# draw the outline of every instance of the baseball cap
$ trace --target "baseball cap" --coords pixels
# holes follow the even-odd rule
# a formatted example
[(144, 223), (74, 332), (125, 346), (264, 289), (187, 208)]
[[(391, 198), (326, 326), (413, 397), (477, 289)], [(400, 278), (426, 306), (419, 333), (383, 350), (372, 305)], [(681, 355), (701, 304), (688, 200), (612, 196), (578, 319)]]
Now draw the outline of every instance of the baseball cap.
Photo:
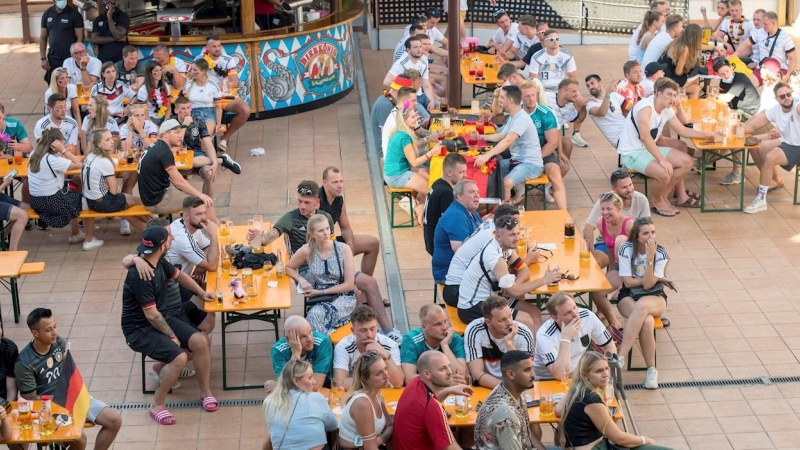
[(162, 123), (159, 129), (159, 135), (172, 130), (183, 126), (175, 119), (169, 119)]
[(652, 76), (660, 70), (663, 71), (667, 69), (667, 68), (666, 64), (660, 64), (657, 62), (650, 62), (645, 68), (645, 76), (648, 77)]
[(399, 91), (403, 87), (409, 87), (409, 88), (413, 87), (413, 81), (409, 78), (402, 76), (397, 75), (395, 78), (390, 87), (392, 90)]
[(148, 255), (153, 253), (156, 251), (168, 240), (169, 234), (165, 227), (157, 226), (156, 226), (145, 229), (142, 233), (142, 238), (141, 242), (137, 248), (137, 253)]

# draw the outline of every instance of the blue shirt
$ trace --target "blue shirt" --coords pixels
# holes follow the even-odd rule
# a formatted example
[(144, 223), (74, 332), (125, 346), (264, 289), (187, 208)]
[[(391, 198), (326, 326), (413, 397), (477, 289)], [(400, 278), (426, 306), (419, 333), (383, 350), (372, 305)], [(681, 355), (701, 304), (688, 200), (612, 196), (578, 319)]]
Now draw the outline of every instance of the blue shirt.
[[(416, 365), (418, 359), (424, 351), (433, 350), (441, 351), (441, 347), (435, 348), (430, 348), (425, 341), (423, 330), (419, 327), (411, 330), (404, 335), (401, 346), (401, 362), (403, 363)], [(459, 335), (454, 333), (449, 343), (449, 347), (457, 359), (466, 359), (463, 338)]]
[(438, 282), (444, 282), (451, 261), (455, 253), (452, 249), (450, 241), (462, 242), (473, 233), (482, 222), (480, 217), (477, 212), (469, 213), (463, 205), (455, 200), (448, 208), (440, 218), (435, 230), (434, 237), (434, 251), (432, 261), (432, 265), (433, 279)]
[[(312, 372), (316, 374), (325, 374), (327, 378), (331, 375), (333, 351), (332, 343), (326, 335), (316, 332), (312, 332), (314, 343), (314, 349), (300, 358), (312, 365)], [(292, 353), (286, 337), (283, 337), (274, 344), (271, 351), (271, 357), (276, 377), (280, 375), (285, 365), (291, 358)]]

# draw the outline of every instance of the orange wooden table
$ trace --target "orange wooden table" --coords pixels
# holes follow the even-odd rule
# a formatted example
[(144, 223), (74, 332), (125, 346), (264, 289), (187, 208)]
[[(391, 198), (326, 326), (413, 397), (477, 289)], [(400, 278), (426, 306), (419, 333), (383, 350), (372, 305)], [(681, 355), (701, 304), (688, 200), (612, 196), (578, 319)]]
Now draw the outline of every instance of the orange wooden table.
[[(460, 72), (464, 83), (472, 86), (473, 94), (473, 98), (482, 93), (487, 92), (491, 92), (496, 84), (501, 84), (501, 82), (497, 77), (499, 67), (503, 64), (496, 61), (496, 55), (477, 53), (472, 53), (460, 60)], [(475, 75), (469, 75), (470, 64), (475, 64), (477, 68), (483, 70), (483, 79), (477, 79)]]
[[(256, 320), (273, 324), (276, 340), (280, 338), (278, 328), (278, 322), (281, 317), (281, 311), (291, 308), (291, 279), (285, 275), (279, 280), (276, 276), (274, 268), (269, 275), (265, 273), (264, 269), (254, 271), (254, 282), (256, 286), (257, 295), (253, 298), (244, 297), (245, 302), (240, 302), (234, 297), (229, 284), (232, 279), (241, 277), (241, 269), (233, 278), (224, 270), (221, 276), (222, 283), (223, 301), (221, 305), (216, 302), (205, 302), (204, 311), (211, 313), (222, 312), (222, 332), (223, 390), (264, 388), (262, 384), (250, 385), (227, 386), (226, 331), (227, 327), (236, 323), (251, 320)], [(230, 237), (220, 237), (221, 245), (226, 246), (235, 243), (246, 244), (246, 237), (248, 230), (248, 225), (234, 227)], [(270, 244), (262, 247), (265, 253), (288, 255), (284, 238), (278, 238)], [(216, 279), (217, 272), (208, 272), (206, 278), (208, 292), (217, 292)], [(276, 282), (277, 286), (269, 287), (268, 282)], [(238, 332), (247, 332), (243, 330)]]
[[(13, 169), (17, 170), (15, 178), (19, 179), (28, 177), (28, 159), (24, 159), (21, 164), (6, 164), (8, 160), (0, 160), (0, 178), (8, 174)], [(139, 163), (135, 162), (131, 164), (120, 165), (118, 159), (118, 154), (114, 153), (110, 155), (114, 164), (115, 173), (128, 173), (137, 172)], [(175, 157), (177, 168), (182, 171), (192, 169), (194, 151), (188, 150), (184, 158)], [(80, 175), (82, 170), (70, 170), (65, 172), (66, 175)], [(83, 155), (77, 155), (82, 160), (85, 156)]]
[[(14, 315), (15, 323), (19, 322), (20, 309), (19, 296), (19, 292), (17, 282), (22, 268), (28, 255), (28, 251), (4, 251), (0, 253), (0, 282), (11, 294), (12, 307)], [(0, 324), (2, 324), (2, 316), (0, 316)]]
[[(72, 423), (68, 425), (58, 426), (52, 434), (45, 436), (41, 436), (39, 430), (39, 425), (34, 422), (32, 430), (20, 430), (18, 421), (10, 416), (11, 422), (12, 434), (8, 439), (0, 441), (0, 444), (12, 445), (17, 444), (23, 445), (30, 444), (45, 444), (65, 442), (70, 442), (80, 440), (84, 424), (78, 424)], [(66, 409), (56, 404), (51, 402), (52, 414), (69, 414)], [(31, 411), (35, 412), (39, 412), (42, 406), (40, 400), (34, 400)], [(17, 401), (11, 402), (13, 408), (17, 409)]]

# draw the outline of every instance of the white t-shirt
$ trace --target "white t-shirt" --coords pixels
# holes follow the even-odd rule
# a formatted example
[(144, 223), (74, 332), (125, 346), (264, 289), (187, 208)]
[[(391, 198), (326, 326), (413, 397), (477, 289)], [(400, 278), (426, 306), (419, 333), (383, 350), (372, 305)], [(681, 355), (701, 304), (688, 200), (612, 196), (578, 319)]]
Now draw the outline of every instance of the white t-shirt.
[(668, 45), (672, 42), (673, 38), (666, 32), (660, 32), (651, 40), (642, 58), (641, 65), (642, 68), (646, 68), (649, 63), (653, 62), (657, 62)]
[(518, 49), (516, 56), (517, 59), (522, 60), (527, 54), (530, 47), (539, 42), (538, 37), (529, 38), (521, 32), (517, 32), (513, 38), (513, 47)]
[(396, 46), (395, 49), (393, 56), (393, 63), (397, 61), (406, 51), (405, 47), (405, 43), (408, 38), (408, 36), (404, 36)]
[(34, 137), (37, 142), (41, 139), (42, 134), (45, 129), (52, 128), (59, 128), (64, 136), (65, 140), (63, 143), (78, 146), (78, 125), (76, 121), (70, 117), (65, 117), (60, 126), (56, 126), (48, 114), (37, 121), (34, 127)]
[[(107, 129), (111, 132), (112, 136), (119, 136), (119, 128), (117, 122), (113, 118), (109, 117), (107, 120), (106, 124), (103, 128)], [(87, 143), (91, 141), (91, 137), (93, 130), (89, 129), (91, 118), (88, 116), (84, 118), (81, 128), (86, 135)], [(100, 127), (95, 127), (96, 129)]]
[[(66, 113), (68, 117), (73, 118), (72, 104), (72, 100), (77, 98), (77, 89), (76, 85), (72, 84), (68, 84), (67, 89), (67, 109)], [(53, 94), (52, 89), (48, 88), (45, 93), (44, 114), (45, 116), (51, 113), (48, 106), (47, 107), (47, 102), (50, 96)]]
[[(468, 7), (467, 0), (459, 0), (459, 7), (461, 11), (467, 11)], [(446, 13), (447, 12), (449, 7), (449, 2), (448, 0), (444, 0), (443, 3), (443, 9)]]
[[(214, 69), (209, 69), (207, 72), (209, 79), (213, 81), (221, 88), (223, 81), (223, 76), (227, 77), (229, 71), (236, 69), (238, 65), (238, 58), (233, 57), (223, 52), (215, 63)], [(204, 59), (204, 55), (200, 54), (195, 60)]]
[[(468, 264), (461, 281), (459, 291), (459, 298), (457, 307), (460, 309), (468, 309), (486, 300), (492, 293), (492, 283), (497, 281), (493, 271), (494, 267), (500, 262), (501, 258), (505, 259), (510, 256), (510, 252), (504, 252), (496, 239), (491, 239), (482, 246)], [(489, 279), (485, 276), (480, 263), (481, 259), (483, 261), (483, 267), (488, 275)]]
[[(428, 59), (426, 55), (423, 56), (415, 62), (412, 61), (410, 55), (405, 51), (392, 65), (389, 71), (392, 75), (397, 76), (404, 73), (408, 69), (415, 69), (419, 71), (423, 80), (429, 80)], [(418, 96), (423, 94), (421, 86), (417, 93)]]
[(458, 285), (462, 283), (463, 275), (469, 264), (470, 260), (478, 254), (486, 243), (492, 238), (495, 230), (494, 220), (486, 220), (469, 236), (465, 239), (455, 253), (448, 268), (445, 285)]
[(577, 118), (578, 112), (571, 101), (562, 107), (558, 105), (558, 92), (549, 91), (545, 93), (547, 100), (547, 104), (553, 112), (556, 117), (558, 126), (560, 128)]
[[(737, 49), (739, 45), (750, 37), (754, 29), (752, 21), (747, 18), (742, 18), (744, 19), (742, 23), (737, 22), (733, 22), (733, 32), (732, 34), (730, 28), (732, 20), (731, 16), (726, 16), (723, 20), (718, 30), (726, 33), (729, 37), (729, 39), (734, 38), (738, 38), (738, 43), (735, 45), (731, 44)], [(743, 35), (739, 39), (739, 32), (740, 28), (743, 28)]]
[(133, 99), (137, 94), (131, 90), (129, 84), (126, 83), (120, 80), (116, 80), (114, 85), (110, 90), (101, 82), (92, 87), (90, 96), (93, 97), (99, 94), (105, 97), (108, 103), (108, 109), (113, 114), (118, 114), (123, 112), (125, 107), (124, 102), (124, 98)]
[[(647, 259), (646, 254), (641, 254), (637, 253), (631, 265), (631, 259), (634, 248), (633, 243), (629, 242), (625, 242), (620, 246), (618, 255), (619, 267), (619, 273), (620, 277), (624, 277), (643, 278), (644, 276)], [(667, 252), (663, 248), (658, 247), (655, 254), (654, 276), (660, 278), (665, 277), (665, 269), (669, 259)]]
[(559, 83), (566, 78), (569, 73), (576, 72), (577, 68), (574, 58), (568, 50), (560, 48), (558, 52), (554, 55), (549, 54), (545, 48), (537, 52), (532, 56), (530, 64), (525, 68), (530, 76), (536, 75), (546, 89), (551, 90), (557, 89)]
[(183, 218), (173, 221), (170, 225), (171, 233), (173, 237), (172, 247), (167, 251), (167, 257), (173, 265), (180, 264), (183, 272), (189, 275), (193, 273), (194, 268), (204, 260), (206, 256), (204, 249), (208, 248), (211, 243), (210, 238), (200, 229), (191, 234), (185, 225)]
[[(348, 371), (349, 376), (353, 377), (353, 370), (356, 362), (361, 355), (356, 343), (355, 335), (350, 334), (339, 342), (334, 348), (333, 361), (333, 369), (342, 369)], [(401, 365), (400, 347), (394, 340), (381, 334), (376, 334), (376, 342), (384, 348), (390, 355), (397, 366)]]
[[(147, 86), (143, 83), (139, 88), (137, 92), (137, 98), (138, 102), (146, 105), (147, 107), (148, 116), (154, 119), (158, 119), (157, 110), (151, 97), (151, 92), (148, 91)], [(167, 108), (170, 108), (169, 102), (169, 98), (167, 98), (167, 105), (163, 105), (159, 104), (159, 106), (167, 106)], [(168, 84), (166, 84), (168, 92), (171, 92), (171, 86)]]
[[(146, 120), (143, 126), (143, 130), (148, 137), (154, 140), (158, 138), (158, 128), (153, 122)], [(145, 148), (142, 137), (138, 133), (134, 132), (132, 139), (134, 148), (141, 150)], [(120, 141), (126, 141), (130, 132), (128, 124), (126, 122), (120, 129)]]
[[(64, 61), (63, 66), (66, 69), (70, 79), (70, 84), (75, 84), (82, 83), (81, 71), (77, 62), (71, 57)], [(89, 61), (86, 67), (88, 74), (95, 77), (99, 80), (101, 75), (102, 62), (98, 59), (94, 57), (89, 57)], [(89, 86), (84, 86), (84, 88), (89, 88)]]
[(30, 195), (36, 197), (44, 197), (56, 194), (60, 190), (64, 187), (64, 176), (70, 165), (71, 161), (65, 158), (56, 156), (48, 153), (41, 159), (40, 163), (39, 172), (33, 173), (30, 169), (30, 161), (29, 164), (29, 171), (28, 175)]
[(779, 61), (782, 69), (788, 70), (787, 59), (787, 55), (795, 50), (793, 39), (788, 33), (779, 28), (775, 35), (771, 36), (767, 35), (766, 31), (762, 34), (755, 35), (762, 40), (757, 42), (753, 40), (753, 36), (751, 36), (751, 43), (753, 47), (762, 46), (758, 55), (762, 58), (773, 57)]
[(771, 84), (764, 84), (763, 88), (761, 92), (759, 110), (758, 112), (768, 110), (774, 107), (779, 106), (776, 98), (774, 92), (774, 88), (775, 84), (773, 83)]
[[(537, 380), (553, 379), (553, 376), (547, 367), (556, 361), (560, 347), (561, 330), (553, 319), (549, 319), (537, 330), (534, 360), (534, 373)], [(570, 372), (574, 371), (581, 357), (586, 351), (590, 341), (602, 347), (608, 344), (612, 338), (603, 324), (591, 310), (580, 308), (579, 313), (581, 320), (581, 330), (573, 339), (570, 344)]]
[(396, 129), (397, 126), (396, 121), (396, 116), (397, 108), (393, 108), (388, 115), (386, 120), (381, 129), (381, 147), (382, 155), (385, 155), (386, 150), (388, 149), (388, 145), (392, 135)]
[(222, 94), (219, 85), (214, 81), (209, 78), (205, 85), (200, 86), (191, 80), (186, 83), (183, 90), (184, 94), (190, 101), (192, 109), (208, 107), (213, 107), (215, 102), (220, 102)]
[(88, 154), (85, 159), (82, 171), (83, 192), (83, 196), (90, 200), (97, 200), (103, 197), (109, 192), (109, 188), (106, 177), (115, 175), (115, 171), (114, 164), (111, 159), (99, 156), (95, 154)]
[(645, 108), (650, 108), (651, 112), (650, 121), (650, 130), (640, 130), (643, 132), (657, 129), (657, 133), (654, 139), (656, 140), (661, 136), (664, 127), (675, 115), (675, 111), (669, 107), (664, 108), (660, 114), (655, 111), (654, 104), (654, 98), (652, 96), (639, 101), (633, 108), (624, 122), (620, 139), (617, 149), (619, 154), (623, 156), (627, 155), (641, 149), (645, 148), (640, 138), (639, 130), (637, 131), (638, 123), (638, 115), (641, 110)]
[(644, 92), (644, 97), (648, 97), (651, 96), (654, 90), (654, 82), (649, 79), (650, 78), (644, 77), (643, 77), (640, 83), (640, 84), (643, 88)]
[(491, 39), (496, 45), (502, 47), (507, 40), (514, 40), (518, 33), (518, 23), (512, 22), (507, 34), (504, 32), (502, 28), (498, 27), (494, 33)]
[(781, 137), (781, 142), (794, 146), (800, 146), (800, 115), (797, 110), (800, 99), (794, 97), (791, 111), (785, 113), (780, 105), (775, 105), (766, 111), (766, 116), (769, 121), (774, 124), (780, 133)]
[(750, 36), (752, 52), (751, 57), (752, 61), (759, 63), (768, 54), (768, 49), (764, 49), (763, 45), (758, 45), (758, 43), (762, 43), (766, 41), (767, 37), (767, 31), (763, 28), (753, 29)]
[[(507, 348), (503, 338), (496, 338), (490, 335), (483, 318), (478, 318), (469, 323), (464, 334), (464, 344), (467, 363), (474, 360), (483, 359), (485, 372), (497, 378), (502, 378), (500, 367), (500, 361), (503, 354), (507, 352)], [(517, 350), (532, 354), (534, 349), (534, 335), (524, 324), (514, 321), (518, 328), (518, 334), (513, 338), (513, 343)]]
[[(605, 116), (599, 116), (588, 114), (611, 145), (616, 147), (619, 140), (623, 125), (626, 119), (622, 112), (622, 104), (625, 99), (622, 95), (616, 92), (609, 93), (609, 110)], [(587, 112), (596, 107), (600, 108), (604, 99), (589, 98), (586, 105)]]

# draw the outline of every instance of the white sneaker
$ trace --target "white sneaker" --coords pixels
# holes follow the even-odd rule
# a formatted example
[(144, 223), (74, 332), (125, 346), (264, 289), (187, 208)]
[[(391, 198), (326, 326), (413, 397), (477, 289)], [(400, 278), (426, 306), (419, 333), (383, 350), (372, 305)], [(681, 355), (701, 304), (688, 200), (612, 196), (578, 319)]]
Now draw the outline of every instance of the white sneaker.
[(733, 172), (730, 172), (721, 180), (719, 182), (720, 185), (731, 185), (740, 184), (741, 182), (741, 178), (740, 174), (737, 174)]
[(588, 147), (588, 145), (581, 135), (580, 132), (575, 132), (574, 134), (573, 132), (571, 139), (574, 144), (579, 147)]
[(80, 231), (77, 235), (70, 236), (69, 239), (69, 243), (71, 244), (75, 244), (83, 242), (85, 240), (85, 236), (84, 232)]
[(768, 209), (766, 200), (760, 200), (757, 198), (750, 202), (752, 203), (743, 209), (745, 213), (751, 214), (762, 211), (766, 211)]
[(122, 219), (120, 222), (120, 235), (127, 236), (131, 235), (131, 229), (130, 224), (126, 219)]
[(552, 194), (552, 185), (553, 184), (549, 183), (545, 186), (545, 201), (548, 203), (555, 203), (555, 200)]
[(646, 379), (644, 383), (644, 387), (651, 390), (658, 389), (658, 370), (654, 367), (648, 367), (646, 375)]
[(402, 335), (397, 329), (393, 328), (391, 330), (385, 333), (383, 333), (384, 335), (390, 338), (399, 344), (401, 344), (403, 339)]
[(93, 237), (91, 241), (85, 241), (82, 246), (84, 251), (88, 251), (97, 249), (103, 246), (104, 242), (104, 241)]

